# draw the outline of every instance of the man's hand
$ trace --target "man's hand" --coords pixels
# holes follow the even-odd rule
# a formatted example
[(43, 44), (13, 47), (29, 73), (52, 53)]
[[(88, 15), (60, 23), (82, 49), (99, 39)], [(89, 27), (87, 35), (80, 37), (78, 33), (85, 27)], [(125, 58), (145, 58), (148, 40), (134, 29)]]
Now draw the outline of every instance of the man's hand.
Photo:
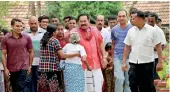
[(87, 70), (90, 71), (92, 70), (90, 66), (87, 66)]
[(27, 74), (28, 76), (31, 72), (31, 66), (30, 66), (27, 71)]
[(123, 71), (127, 71), (128, 68), (126, 63), (122, 63), (122, 69)]
[(103, 57), (102, 60), (102, 64), (103, 68), (106, 68), (108, 62), (107, 61), (106, 57)]
[(9, 81), (10, 75), (10, 73), (8, 69), (6, 68), (5, 70), (4, 68), (4, 72), (6, 81)]
[(163, 69), (162, 62), (158, 62), (157, 67), (156, 65), (156, 70), (159, 71), (161, 71)]

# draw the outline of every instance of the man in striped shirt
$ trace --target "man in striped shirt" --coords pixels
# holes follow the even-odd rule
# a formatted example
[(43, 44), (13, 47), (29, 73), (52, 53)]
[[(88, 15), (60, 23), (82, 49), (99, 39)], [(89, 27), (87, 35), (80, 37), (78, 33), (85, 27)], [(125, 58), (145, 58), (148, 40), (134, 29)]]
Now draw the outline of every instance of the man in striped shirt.
[[(125, 10), (121, 10), (118, 12), (117, 21), (118, 19), (118, 24), (114, 27), (113, 27), (111, 32), (111, 36), (113, 47), (113, 52), (114, 68), (115, 68), (114, 71), (114, 75), (116, 79), (115, 82), (115, 92), (130, 92), (128, 77), (128, 72), (126, 71), (127, 72), (122, 71), (121, 66), (122, 61), (122, 57), (124, 49), (124, 45), (125, 45), (123, 42), (126, 36), (128, 31), (132, 26), (129, 22), (128, 24), (127, 12)], [(123, 86), (123, 85), (125, 85), (124, 89)]]

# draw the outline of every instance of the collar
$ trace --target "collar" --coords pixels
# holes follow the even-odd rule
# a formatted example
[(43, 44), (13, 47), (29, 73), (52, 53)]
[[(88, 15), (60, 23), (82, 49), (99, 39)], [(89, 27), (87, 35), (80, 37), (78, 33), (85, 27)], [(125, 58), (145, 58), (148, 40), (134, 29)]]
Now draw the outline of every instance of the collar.
[[(13, 37), (14, 38), (11, 31), (10, 33), (9, 31), (8, 35), (9, 37)], [(21, 33), (19, 38), (23, 37), (23, 34)]]
[[(145, 24), (141, 30), (144, 29), (145, 29), (149, 26), (146, 22)], [(135, 28), (139, 30), (139, 29), (136, 25)]]
[[(45, 31), (45, 30), (39, 27), (38, 26), (38, 31), (35, 33), (44, 33)], [(32, 33), (32, 30), (31, 32), (30, 27), (27, 32), (28, 33)]]

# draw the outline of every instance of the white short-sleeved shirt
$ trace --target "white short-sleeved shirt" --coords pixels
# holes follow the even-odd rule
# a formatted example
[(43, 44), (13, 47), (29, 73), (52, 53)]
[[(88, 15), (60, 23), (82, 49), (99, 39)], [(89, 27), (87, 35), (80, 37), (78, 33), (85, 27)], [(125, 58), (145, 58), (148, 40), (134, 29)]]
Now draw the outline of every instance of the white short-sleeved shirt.
[(43, 36), (46, 31), (47, 30), (41, 29), (43, 28), (38, 28), (38, 30), (35, 34), (35, 35), (32, 34), (30, 29), (27, 29), (23, 31), (23, 33), (29, 36), (30, 36), (31, 40), (32, 39), (34, 50), (34, 56), (32, 65), (39, 65), (40, 58), (39, 53), (40, 55), (40, 40), (41, 40)]
[[(159, 35), (159, 39), (161, 40), (161, 44), (164, 45), (166, 44), (166, 39), (164, 33), (162, 29), (156, 25), (153, 27), (156, 28), (156, 32), (157, 31)], [(158, 58), (158, 56), (157, 51), (154, 51), (154, 58)]]
[[(83, 56), (87, 56), (85, 50), (83, 46), (79, 44), (73, 44), (69, 43), (67, 44), (63, 47), (63, 49), (64, 53), (69, 54), (80, 52), (81, 58)], [(81, 59), (80, 57), (75, 57), (71, 58), (66, 58), (65, 62), (68, 63), (81, 64), (82, 64)]]
[(106, 28), (102, 28), (101, 33), (101, 34), (103, 38), (104, 46), (109, 42), (112, 42), (111, 38), (111, 34)]
[(125, 44), (131, 46), (131, 50), (129, 58), (129, 62), (137, 64), (145, 63), (154, 62), (154, 47), (161, 42), (159, 38), (158, 32), (155, 31), (157, 30), (153, 27), (147, 24), (145, 24), (143, 28), (140, 30), (135, 26), (134, 26), (130, 29), (129, 30), (126, 37), (124, 41)]

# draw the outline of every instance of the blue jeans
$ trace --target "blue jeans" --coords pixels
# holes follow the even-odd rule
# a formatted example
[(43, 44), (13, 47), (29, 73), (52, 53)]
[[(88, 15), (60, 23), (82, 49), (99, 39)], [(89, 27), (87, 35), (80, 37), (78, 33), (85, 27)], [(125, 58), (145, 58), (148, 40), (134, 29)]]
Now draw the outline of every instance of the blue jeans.
[[(114, 58), (114, 69), (115, 83), (115, 92), (132, 92), (130, 91), (129, 82), (129, 78), (128, 71), (125, 71), (127, 72), (122, 71), (122, 59), (116, 58)], [(129, 70), (129, 64), (126, 60), (126, 62), (128, 66), (128, 70)]]
[(16, 72), (10, 72), (10, 80), (12, 87), (13, 92), (30, 92), (29, 86), (31, 81), (31, 72), (28, 76), (27, 74), (27, 70), (23, 70), (21, 69), (20, 71)]
[(30, 91), (33, 92), (37, 92), (37, 87), (38, 73), (38, 65), (36, 66), (32, 66), (31, 73), (32, 71), (32, 75), (31, 86)]

